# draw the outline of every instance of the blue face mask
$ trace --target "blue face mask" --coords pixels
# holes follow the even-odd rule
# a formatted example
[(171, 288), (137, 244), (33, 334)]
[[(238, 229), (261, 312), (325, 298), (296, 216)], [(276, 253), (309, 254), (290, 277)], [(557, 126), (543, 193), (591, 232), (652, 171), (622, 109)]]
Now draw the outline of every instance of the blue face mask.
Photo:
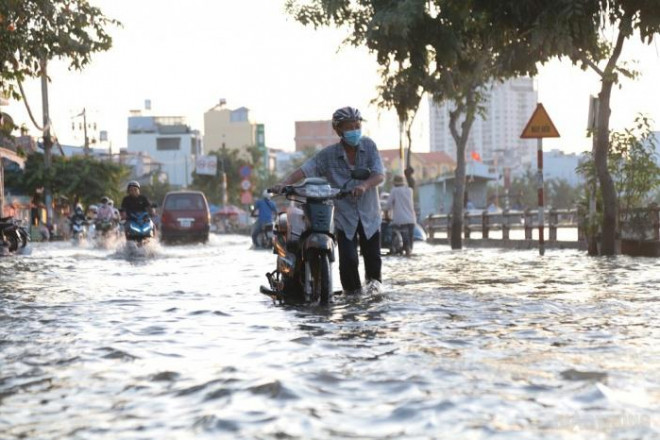
[(361, 131), (361, 129), (356, 129), (354, 130), (350, 130), (343, 133), (342, 137), (344, 141), (348, 144), (353, 147), (357, 147), (362, 136)]

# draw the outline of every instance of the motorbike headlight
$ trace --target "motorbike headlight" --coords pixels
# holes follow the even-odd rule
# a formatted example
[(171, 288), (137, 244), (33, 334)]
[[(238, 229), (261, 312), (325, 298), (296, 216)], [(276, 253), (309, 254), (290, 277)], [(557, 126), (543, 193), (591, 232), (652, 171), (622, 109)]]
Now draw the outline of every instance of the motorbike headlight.
[(331, 187), (330, 185), (308, 185), (301, 188), (297, 188), (296, 191), (300, 196), (311, 198), (328, 198), (333, 196), (339, 193), (339, 190)]

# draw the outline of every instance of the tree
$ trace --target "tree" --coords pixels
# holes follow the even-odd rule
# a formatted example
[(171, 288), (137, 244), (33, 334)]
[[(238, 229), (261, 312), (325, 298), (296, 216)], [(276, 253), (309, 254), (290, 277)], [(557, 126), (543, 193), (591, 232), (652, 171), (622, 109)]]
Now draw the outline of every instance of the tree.
[[(412, 175), (414, 171), (411, 166), (412, 138), (412, 126), (420, 104), (424, 91), (423, 85), (429, 76), (425, 70), (420, 70), (409, 65), (404, 67), (404, 61), (399, 61), (394, 65), (398, 66), (393, 72), (390, 63), (381, 69), (381, 77), (383, 81), (379, 88), (379, 96), (375, 101), (379, 106), (387, 108), (394, 108), (397, 114), (399, 125), (399, 143), (401, 166), (405, 168), (405, 174), (409, 187), (414, 188), (415, 184)], [(407, 142), (408, 150), (407, 157), (404, 162), (404, 135)], [(417, 79), (413, 76), (422, 74)], [(427, 66), (424, 62), (421, 66)]]
[(173, 189), (165, 177), (164, 179), (165, 174), (159, 171), (150, 174), (148, 182), (141, 185), (141, 193), (145, 195), (151, 202), (160, 205), (164, 199), (165, 195)]
[(599, 95), (592, 154), (603, 207), (600, 253), (604, 255), (613, 255), (616, 250), (617, 200), (615, 185), (609, 171), (608, 160), (610, 148), (609, 137), (610, 100), (614, 85), (619, 84), (620, 76), (633, 78), (637, 75), (621, 59), (624, 43), (636, 33), (644, 44), (649, 44), (655, 35), (660, 32), (660, 18), (657, 1), (651, 0), (552, 0), (533, 2), (521, 2), (517, 0), (475, 0), (475, 11), (486, 12), (497, 25), (518, 38), (524, 38), (529, 42), (532, 55), (537, 61), (539, 56), (565, 56), (583, 69), (591, 69), (601, 77), (601, 88)]
[(77, 200), (85, 205), (96, 204), (104, 196), (108, 196), (117, 202), (123, 197), (124, 189), (121, 184), (128, 177), (130, 170), (125, 166), (87, 156), (77, 156), (69, 157), (55, 156), (51, 167), (46, 169), (42, 153), (33, 153), (27, 158), (24, 171), (16, 171), (8, 174), (7, 182), (17, 191), (32, 195), (47, 186), (51, 187), (55, 197), (63, 197), (71, 201)]
[(40, 76), (42, 69), (41, 61), (59, 58), (68, 61), (71, 69), (80, 70), (90, 62), (94, 53), (107, 50), (111, 47), (112, 39), (106, 31), (107, 26), (120, 25), (118, 21), (105, 17), (99, 9), (89, 4), (87, 0), (5, 0), (0, 3), (0, 94), (8, 94), (17, 99), (21, 99), (15, 83), (27, 78)]
[[(607, 157), (608, 172), (611, 176), (615, 190), (617, 206), (621, 207), (624, 219), (629, 220), (635, 216), (635, 209), (643, 207), (654, 200), (653, 190), (660, 184), (660, 166), (656, 163), (657, 158), (655, 154), (655, 139), (652, 132), (649, 119), (639, 114), (632, 128), (628, 128), (621, 132), (614, 132), (610, 133), (609, 143), (611, 147)], [(586, 181), (594, 181), (598, 176), (595, 160), (583, 162), (578, 168), (578, 172), (586, 177)], [(597, 194), (597, 206), (602, 207), (598, 217), (604, 217), (604, 199), (601, 186)], [(591, 230), (596, 226), (587, 225)]]
[(316, 26), (349, 26), (352, 31), (346, 42), (355, 45), (363, 45), (376, 54), (379, 65), (383, 67), (384, 84), (381, 88), (383, 102), (395, 108), (400, 121), (410, 121), (409, 113), (415, 109), (422, 91), (430, 92), (437, 102), (450, 101), (454, 104), (450, 114), (450, 128), (457, 152), (450, 242), (453, 249), (462, 248), (462, 229), (466, 171), (465, 149), (472, 124), (481, 107), (487, 85), (491, 82), (522, 74), (536, 73), (536, 62), (547, 59), (548, 55), (535, 53), (527, 35), (517, 33), (517, 29), (495, 25), (488, 12), (475, 12), (474, 7), (478, 0), (406, 0), (398, 1), (366, 0), (314, 0), (303, 2), (288, 0), (286, 9), (302, 24)]
[(523, 175), (514, 177), (509, 188), (509, 197), (511, 209), (518, 210), (523, 210), (537, 205), (538, 198), (537, 181), (536, 174), (528, 169)]
[(552, 208), (559, 209), (571, 209), (576, 207), (580, 197), (580, 189), (570, 185), (568, 181), (561, 179), (550, 179), (547, 183), (549, 204)]

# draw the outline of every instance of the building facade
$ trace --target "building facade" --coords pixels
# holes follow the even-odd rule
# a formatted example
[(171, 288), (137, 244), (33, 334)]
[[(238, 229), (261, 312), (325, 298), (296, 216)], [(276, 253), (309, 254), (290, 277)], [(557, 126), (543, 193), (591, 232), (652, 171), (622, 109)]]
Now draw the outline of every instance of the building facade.
[(585, 156), (574, 153), (565, 153), (556, 149), (543, 152), (543, 172), (545, 181), (554, 179), (559, 180), (563, 180), (573, 187), (577, 187), (585, 183), (584, 177), (577, 173), (576, 169), (583, 160), (588, 160)]
[(204, 129), (203, 142), (205, 154), (225, 148), (227, 149), (244, 150), (248, 147), (258, 145), (258, 140), (257, 125), (251, 118), (249, 109), (245, 107), (240, 107), (234, 110), (227, 108), (225, 100), (220, 100), (219, 104), (210, 109), (204, 113)]
[[(411, 166), (414, 170), (413, 176), (417, 182), (421, 182), (434, 179), (442, 175), (453, 173), (457, 164), (450, 156), (443, 152), (413, 152), (410, 159)], [(400, 174), (402, 169), (399, 149), (378, 150), (383, 164), (387, 172), (393, 175)], [(403, 154), (407, 157), (407, 151)], [(408, 159), (404, 158), (404, 162)]]
[(333, 128), (331, 120), (322, 120), (320, 121), (295, 121), (295, 151), (303, 151), (309, 148), (320, 149), (326, 146), (334, 144), (340, 140)]
[(186, 188), (192, 181), (196, 156), (201, 154), (201, 137), (199, 131), (191, 128), (183, 117), (141, 116), (136, 114), (128, 118), (127, 153), (139, 153), (150, 156), (154, 161), (159, 163), (162, 171), (166, 174), (169, 182), (173, 187)]
[[(483, 162), (492, 165), (499, 161), (498, 166), (512, 169), (529, 167), (536, 162), (536, 140), (520, 139), (520, 135), (533, 113), (537, 103), (538, 96), (532, 78), (521, 77), (494, 84), (487, 87), (484, 117), (477, 116), (471, 128), (466, 148), (466, 154), (469, 158), (473, 152), (478, 154)], [(456, 147), (449, 128), (449, 112), (453, 107), (451, 102), (436, 103), (430, 96), (429, 105), (430, 151), (443, 151), (453, 158), (456, 158)]]

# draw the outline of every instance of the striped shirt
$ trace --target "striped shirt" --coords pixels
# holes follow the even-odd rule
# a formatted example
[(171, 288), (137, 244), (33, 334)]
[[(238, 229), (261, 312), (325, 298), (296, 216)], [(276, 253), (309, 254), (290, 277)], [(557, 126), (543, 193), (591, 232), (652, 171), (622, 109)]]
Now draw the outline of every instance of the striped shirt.
[[(325, 177), (332, 186), (338, 188), (351, 189), (360, 184), (361, 181), (352, 180), (350, 176), (351, 169), (368, 168), (371, 172), (371, 176), (379, 174), (384, 176), (384, 168), (375, 143), (369, 137), (362, 137), (358, 146), (354, 168), (349, 164), (347, 156), (341, 143), (334, 144), (324, 148), (302, 165), (301, 169), (306, 177)], [(381, 227), (381, 216), (378, 191), (378, 187), (371, 187), (360, 197), (349, 196), (335, 200), (335, 222), (336, 228), (342, 231), (351, 240), (355, 235), (359, 222), (361, 222), (367, 239), (371, 238)]]

